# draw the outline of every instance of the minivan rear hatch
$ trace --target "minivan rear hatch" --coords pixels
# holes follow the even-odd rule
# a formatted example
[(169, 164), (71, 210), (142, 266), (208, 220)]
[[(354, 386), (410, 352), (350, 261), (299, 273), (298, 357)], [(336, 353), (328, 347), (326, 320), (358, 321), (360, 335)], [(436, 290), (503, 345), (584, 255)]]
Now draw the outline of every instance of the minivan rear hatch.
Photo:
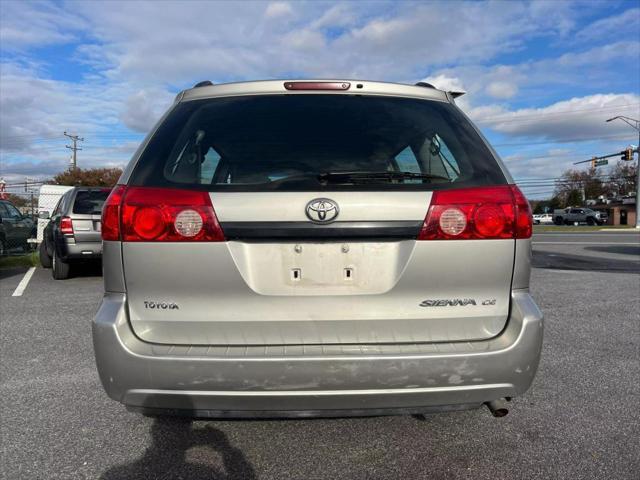
[(498, 163), (472, 125), (455, 106), (444, 101), (342, 93), (311, 95), (297, 92), (280, 95), (251, 95), (188, 101), (176, 105), (146, 146), (122, 195), (122, 249), (130, 322), (137, 336), (149, 342), (190, 345), (300, 345), (442, 342), (477, 340), (495, 336), (503, 329), (508, 316), (515, 243), (516, 200)]

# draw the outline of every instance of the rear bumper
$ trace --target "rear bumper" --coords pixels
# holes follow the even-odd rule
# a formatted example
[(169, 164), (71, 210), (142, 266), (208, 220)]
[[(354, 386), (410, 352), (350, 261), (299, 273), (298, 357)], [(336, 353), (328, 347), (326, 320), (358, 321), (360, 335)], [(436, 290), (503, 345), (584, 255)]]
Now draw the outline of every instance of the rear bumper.
[(59, 257), (65, 261), (71, 261), (97, 259), (101, 258), (102, 254), (102, 242), (76, 242), (70, 243), (68, 239), (65, 238), (58, 247)]
[(135, 410), (174, 409), (195, 412), (200, 416), (292, 416), (357, 414), (361, 415), (386, 412), (426, 412), (443, 409), (472, 408), (490, 400), (520, 395), (530, 387), (537, 369), (542, 345), (543, 316), (526, 290), (513, 292), (510, 319), (506, 328), (499, 336), (487, 341), (432, 344), (333, 346), (311, 348), (279, 347), (199, 347), (156, 345), (141, 341), (134, 335), (126, 318), (126, 295), (112, 293), (105, 296), (93, 322), (93, 340), (99, 374), (107, 395)]

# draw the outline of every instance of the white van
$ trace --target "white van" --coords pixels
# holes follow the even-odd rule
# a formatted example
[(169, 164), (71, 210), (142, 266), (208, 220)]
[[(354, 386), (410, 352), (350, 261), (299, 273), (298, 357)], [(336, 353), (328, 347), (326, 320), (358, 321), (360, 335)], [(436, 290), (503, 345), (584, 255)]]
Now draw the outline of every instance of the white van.
[[(47, 184), (41, 186), (38, 199), (38, 215), (40, 216), (41, 212), (49, 212), (49, 215), (55, 209), (60, 199), (65, 193), (73, 188), (72, 186), (52, 185), (45, 185)], [(42, 235), (44, 229), (49, 222), (49, 218), (38, 218), (37, 229), (37, 242), (40, 243), (43, 237)]]

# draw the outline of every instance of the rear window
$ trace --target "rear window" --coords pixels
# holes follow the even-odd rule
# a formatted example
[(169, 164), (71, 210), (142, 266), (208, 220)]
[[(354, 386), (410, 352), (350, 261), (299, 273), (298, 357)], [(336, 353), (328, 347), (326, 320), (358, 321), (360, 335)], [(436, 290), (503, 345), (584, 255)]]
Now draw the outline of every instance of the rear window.
[[(437, 101), (377, 96), (297, 94), (232, 97), (192, 101), (177, 105), (151, 139), (134, 170), (130, 184), (137, 185), (199, 189), (214, 191), (318, 190), (365, 189), (434, 189), (502, 184), (506, 181), (496, 161), (468, 120), (452, 105)], [(371, 177), (343, 175), (343, 173), (377, 173)], [(405, 176), (388, 174), (406, 172)]]
[(110, 192), (109, 188), (101, 190), (79, 190), (76, 194), (75, 200), (73, 206), (73, 213), (78, 214), (101, 214), (103, 205), (107, 198)]

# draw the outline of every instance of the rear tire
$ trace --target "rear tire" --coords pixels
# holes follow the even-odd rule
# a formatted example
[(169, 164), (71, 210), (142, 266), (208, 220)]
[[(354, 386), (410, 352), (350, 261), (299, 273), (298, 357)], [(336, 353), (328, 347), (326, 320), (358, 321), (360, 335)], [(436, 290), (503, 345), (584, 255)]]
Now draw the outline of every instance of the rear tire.
[(587, 225), (592, 226), (596, 225), (596, 222), (593, 217), (588, 217), (587, 220)]
[(52, 274), (53, 278), (57, 280), (61, 280), (69, 278), (70, 272), (70, 264), (61, 260), (54, 248), (54, 252), (52, 266)]
[(559, 226), (563, 224), (563, 221), (561, 217), (556, 217), (554, 221), (555, 225), (557, 225)]
[(40, 243), (39, 250), (39, 259), (41, 264), (43, 268), (51, 268), (52, 266), (52, 259), (50, 255), (48, 254), (44, 240)]

